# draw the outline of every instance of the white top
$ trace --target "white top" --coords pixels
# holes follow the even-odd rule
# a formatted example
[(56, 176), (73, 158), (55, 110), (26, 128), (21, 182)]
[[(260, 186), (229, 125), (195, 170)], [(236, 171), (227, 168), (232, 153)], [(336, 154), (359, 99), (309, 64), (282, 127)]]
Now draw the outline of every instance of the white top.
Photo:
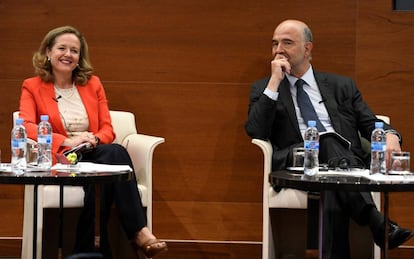
[(58, 103), (58, 107), (61, 119), (67, 133), (69, 137), (75, 136), (79, 134), (79, 132), (88, 131), (89, 127), (89, 122), (87, 113), (79, 94), (77, 87), (73, 84), (72, 88), (64, 89), (58, 88), (55, 86), (56, 99)]

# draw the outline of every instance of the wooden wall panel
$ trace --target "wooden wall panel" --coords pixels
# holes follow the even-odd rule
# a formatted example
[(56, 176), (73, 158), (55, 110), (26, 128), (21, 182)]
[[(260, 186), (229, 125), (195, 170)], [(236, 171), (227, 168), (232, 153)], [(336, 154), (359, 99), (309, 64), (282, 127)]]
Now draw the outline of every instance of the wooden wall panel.
[[(4, 62), (0, 71), (0, 79), (3, 83), (2, 90), (9, 90), (9, 97), (2, 96), (3, 101), (10, 104), (2, 110), (2, 127), (6, 132), (10, 130), (9, 114), (16, 109), (21, 81), (32, 74), (30, 58), (46, 31), (58, 25), (71, 24), (79, 28), (85, 35), (90, 46), (92, 61), (107, 90), (111, 109), (130, 110), (136, 114), (139, 132), (163, 136), (168, 140), (156, 151), (154, 169), (155, 230), (162, 238), (236, 240), (261, 241), (261, 211), (262, 157), (259, 149), (251, 144), (243, 128), (247, 113), (248, 98), (251, 82), (268, 74), (269, 69), (271, 38), (274, 28), (280, 21), (289, 17), (296, 17), (297, 4), (271, 1), (206, 1), (191, 2), (180, 0), (175, 2), (161, 1), (125, 1), (121, 4), (115, 5), (109, 1), (94, 2), (75, 1), (70, 5), (61, 5), (53, 1), (25, 2), (4, 1), (1, 11), (4, 21), (0, 26), (4, 40), (2, 44), (7, 51), (0, 54)], [(354, 74), (353, 61), (344, 57), (354, 56), (353, 26), (340, 26), (353, 24), (355, 2), (326, 1), (338, 13), (330, 12), (321, 17), (319, 6), (310, 7), (304, 18), (315, 30), (315, 66), (321, 69), (335, 68), (338, 73)], [(340, 50), (329, 48), (338, 38), (342, 43)], [(329, 29), (317, 24), (324, 24), (336, 18)], [(8, 146), (7, 138), (1, 140), (3, 146)], [(32, 22), (23, 24), (21, 17)], [(337, 33), (337, 39), (331, 38), (331, 33)], [(172, 224), (182, 222), (186, 224)]]
[[(114, 109), (121, 107), (129, 107), (136, 110), (138, 131), (163, 136), (168, 140), (156, 150), (154, 166), (154, 198), (155, 202), (154, 221), (159, 222), (160, 228), (155, 227), (161, 234), (174, 239), (210, 239), (213, 235), (215, 240), (227, 239), (233, 236), (243, 240), (260, 240), (261, 231), (241, 231), (245, 228), (233, 226), (246, 224), (246, 218), (239, 216), (244, 215), (251, 220), (248, 227), (260, 229), (261, 215), (260, 207), (262, 175), (258, 164), (250, 162), (251, 156), (247, 154), (252, 147), (256, 152), (255, 157), (261, 159), (259, 152), (251, 143), (243, 129), (247, 103), (248, 87), (237, 89), (239, 85), (202, 84), (203, 94), (200, 94), (200, 86), (187, 84), (143, 84), (135, 87), (128, 84), (118, 85), (110, 82), (105, 85), (110, 96), (113, 90), (126, 89), (130, 94), (125, 98), (112, 100), (109, 105)], [(228, 221), (233, 224), (223, 224), (234, 215), (240, 215)], [(207, 231), (217, 227), (221, 227), (221, 231)], [(152, 90), (156, 87), (161, 94), (155, 94)], [(180, 98), (170, 98), (179, 94)], [(242, 173), (241, 168), (250, 173)], [(180, 134), (175, 133), (179, 130)]]
[(0, 218), (0, 227), (1, 231), (0, 238), (3, 237), (19, 237), (22, 229), (23, 219), (23, 204), (22, 195), (23, 187), (16, 185), (8, 185), (4, 184), (6, 185), (1, 185), (0, 200), (1, 209)]
[[(412, 66), (393, 54), (393, 44), (398, 43), (399, 52), (411, 53), (401, 38), (397, 40), (392, 35), (408, 38), (411, 22), (387, 11), (384, 4), (355, 1), (330, 0), (308, 1), (279, 1), (263, 0), (255, 1), (217, 0), (205, 1), (127, 0), (116, 4), (112, 1), (73, 1), (69, 4), (59, 1), (4, 0), (0, 4), (0, 60), (0, 100), (2, 104), (0, 111), (0, 146), (3, 152), (3, 162), (10, 159), (8, 136), (11, 128), (11, 112), (17, 109), (21, 83), (24, 78), (32, 76), (31, 57), (46, 32), (53, 27), (69, 24), (79, 28), (87, 38), (95, 71), (105, 85), (111, 110), (130, 110), (135, 114), (139, 132), (166, 137), (166, 142), (156, 149), (154, 160), (154, 229), (159, 237), (167, 239), (237, 241), (257, 242), (261, 240), (261, 215), (262, 157), (259, 149), (252, 144), (244, 131), (250, 85), (253, 81), (267, 75), (269, 70), (272, 32), (278, 23), (287, 18), (298, 18), (307, 22), (313, 30), (314, 36), (313, 64), (316, 69), (355, 77), (366, 99), (375, 110), (390, 115), (397, 128), (410, 139), (409, 124), (400, 120), (410, 115), (402, 116), (394, 106), (389, 114), (390, 102), (388, 93), (377, 93), (391, 84), (400, 87), (392, 94), (407, 109), (412, 102), (408, 89), (401, 86), (403, 82), (410, 82)], [(18, 206), (10, 213), (20, 214), (24, 189), (14, 186), (13, 190)], [(17, 224), (8, 230), (0, 228), (0, 235), (20, 236), (22, 226)], [(11, 189), (0, 188), (0, 206), (9, 206), (7, 193)], [(401, 65), (405, 68), (389, 74), (384, 73)], [(0, 221), (9, 216), (0, 213)], [(387, 65), (380, 64), (392, 59)], [(21, 220), (21, 214), (14, 219)]]
[[(413, 120), (414, 94), (413, 86), (414, 78), (414, 66), (412, 60), (414, 56), (414, 51), (412, 47), (414, 43), (414, 12), (400, 12), (392, 11), (391, 1), (359, 1), (358, 11), (357, 36), (356, 77), (358, 84), (368, 103), (376, 113), (385, 114), (391, 117), (391, 123), (403, 136), (403, 149), (414, 154), (414, 124)], [(402, 225), (414, 229), (414, 206), (413, 202), (414, 193), (392, 193), (390, 200), (390, 217)], [(414, 246), (414, 240), (410, 240), (407, 244)], [(411, 161), (411, 170), (414, 166), (413, 158)]]

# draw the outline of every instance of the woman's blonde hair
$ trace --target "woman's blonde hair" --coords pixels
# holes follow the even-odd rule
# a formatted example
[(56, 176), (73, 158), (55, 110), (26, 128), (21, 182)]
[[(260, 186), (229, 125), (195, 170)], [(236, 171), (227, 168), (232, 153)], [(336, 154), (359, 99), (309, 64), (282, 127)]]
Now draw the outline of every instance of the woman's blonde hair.
[(77, 67), (73, 70), (72, 75), (73, 81), (77, 84), (81, 85), (85, 85), (92, 75), (93, 69), (89, 59), (88, 46), (86, 41), (82, 34), (75, 28), (71, 26), (64, 26), (53, 29), (47, 33), (42, 42), (39, 49), (33, 56), (33, 65), (35, 69), (35, 73), (42, 78), (45, 82), (54, 82), (55, 79), (53, 73), (52, 67), (50, 62), (47, 56), (47, 50), (50, 51), (56, 42), (56, 37), (68, 33), (76, 35), (80, 42), (80, 54), (79, 61)]

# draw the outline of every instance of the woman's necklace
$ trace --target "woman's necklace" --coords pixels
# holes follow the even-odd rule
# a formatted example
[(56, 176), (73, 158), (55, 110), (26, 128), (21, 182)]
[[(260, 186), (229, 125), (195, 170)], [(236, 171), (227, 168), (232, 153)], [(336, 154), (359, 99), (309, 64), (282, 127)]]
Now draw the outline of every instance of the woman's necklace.
[(73, 95), (75, 90), (75, 86), (73, 82), (71, 88), (59, 88), (55, 83), (54, 88), (57, 96), (60, 97), (67, 99), (71, 98)]

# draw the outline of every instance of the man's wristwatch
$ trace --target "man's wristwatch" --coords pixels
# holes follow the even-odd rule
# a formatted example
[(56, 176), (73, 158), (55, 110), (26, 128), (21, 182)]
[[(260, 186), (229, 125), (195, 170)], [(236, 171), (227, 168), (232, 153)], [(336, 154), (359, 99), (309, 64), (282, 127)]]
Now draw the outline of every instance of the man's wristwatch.
[(100, 144), (100, 140), (99, 137), (95, 136), (95, 141), (96, 145)]

